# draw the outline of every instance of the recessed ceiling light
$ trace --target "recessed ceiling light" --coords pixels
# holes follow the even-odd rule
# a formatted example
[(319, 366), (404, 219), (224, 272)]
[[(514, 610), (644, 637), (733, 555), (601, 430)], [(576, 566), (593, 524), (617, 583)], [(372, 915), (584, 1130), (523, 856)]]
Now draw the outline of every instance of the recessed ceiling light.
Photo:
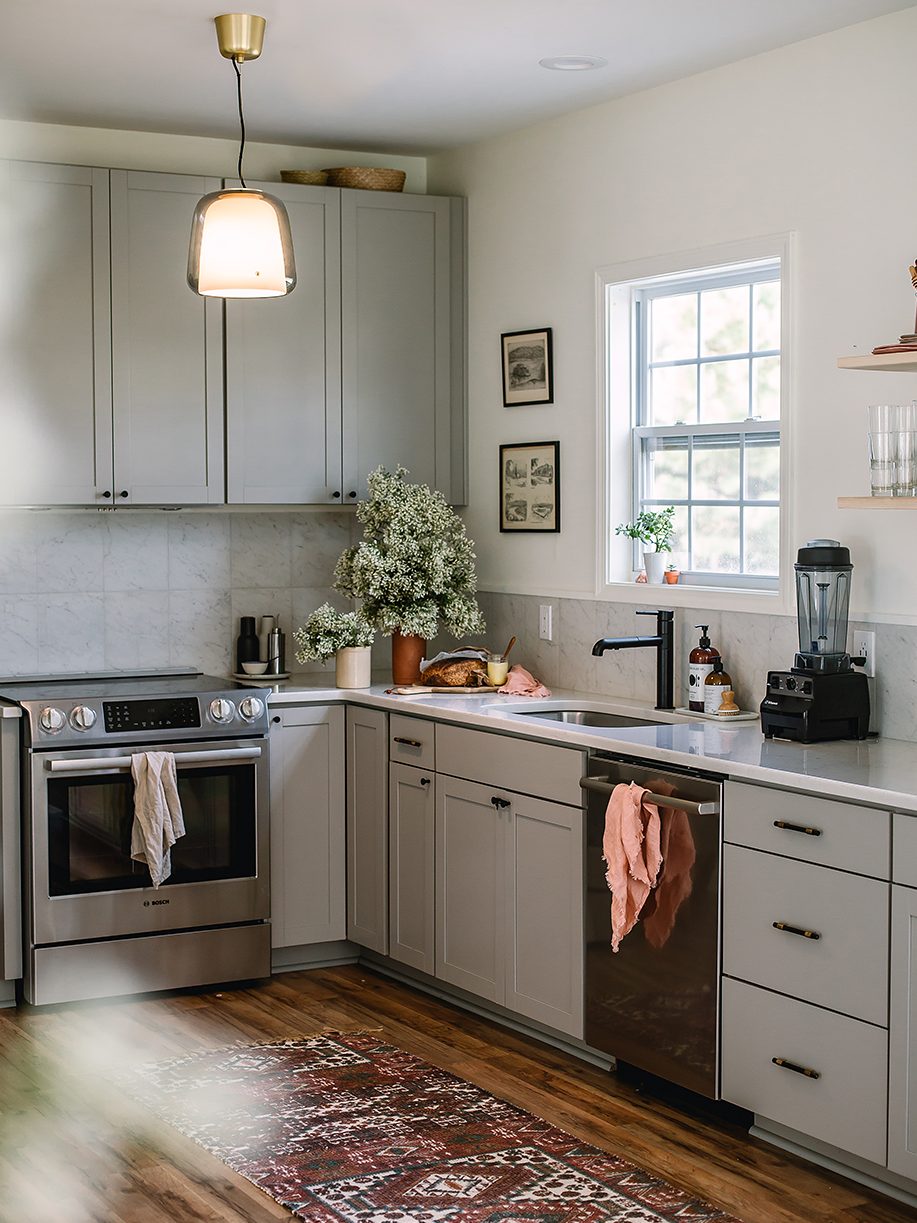
[(593, 56), (579, 56), (568, 55), (542, 58), (539, 62), (540, 66), (547, 69), (561, 71), (584, 71), (601, 68), (607, 65), (607, 60), (601, 57)]

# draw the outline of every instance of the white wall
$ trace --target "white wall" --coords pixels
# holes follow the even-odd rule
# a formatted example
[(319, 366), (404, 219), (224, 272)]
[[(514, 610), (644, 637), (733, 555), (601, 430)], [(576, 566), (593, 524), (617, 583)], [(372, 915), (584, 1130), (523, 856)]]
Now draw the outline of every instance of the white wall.
[[(238, 141), (181, 135), (0, 120), (0, 157), (25, 160), (226, 177), (235, 177), (238, 152)], [(279, 182), (280, 169), (320, 169), (341, 165), (384, 166), (406, 170), (405, 191), (423, 193), (426, 189), (426, 158), (393, 154), (346, 151), (248, 142), (245, 149), (244, 170), (247, 179)]]
[[(906, 129), (917, 109), (913, 51), (917, 43), (917, 10), (911, 9), (431, 159), (430, 191), (469, 196), (470, 533), (478, 545), (482, 588), (500, 591), (587, 596), (594, 592), (596, 495), (596, 365), (594, 272), (603, 265), (785, 231), (797, 234), (791, 417), (793, 479), (789, 547), (817, 535), (835, 536), (850, 545), (855, 563), (854, 611), (873, 620), (917, 621), (917, 569), (910, 567), (917, 512), (837, 511), (836, 496), (868, 492), (864, 404), (903, 401), (917, 395), (917, 376), (837, 371), (836, 357), (870, 350), (912, 329), (915, 305), (906, 267), (917, 253), (917, 166)], [(496, 450), (500, 442), (560, 438), (564, 529), (560, 535), (499, 536)], [(508, 409), (501, 406), (499, 333), (544, 325), (555, 328), (555, 405)]]

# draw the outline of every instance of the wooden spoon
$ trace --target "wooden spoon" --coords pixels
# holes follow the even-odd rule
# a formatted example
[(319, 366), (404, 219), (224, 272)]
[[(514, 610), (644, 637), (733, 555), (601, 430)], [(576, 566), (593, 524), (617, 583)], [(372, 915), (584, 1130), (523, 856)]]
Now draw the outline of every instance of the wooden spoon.
[(511, 637), (511, 638), (503, 654), (503, 659), (508, 659), (509, 655), (517, 640), (515, 635)]

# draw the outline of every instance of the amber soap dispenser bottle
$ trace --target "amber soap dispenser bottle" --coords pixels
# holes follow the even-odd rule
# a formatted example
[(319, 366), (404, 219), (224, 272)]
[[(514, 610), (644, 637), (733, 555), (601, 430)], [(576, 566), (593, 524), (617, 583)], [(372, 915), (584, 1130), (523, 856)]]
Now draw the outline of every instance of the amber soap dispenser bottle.
[(688, 708), (696, 712), (704, 712), (705, 704), (705, 695), (704, 688), (707, 677), (713, 670), (714, 661), (720, 658), (719, 650), (711, 646), (707, 625), (696, 625), (702, 632), (698, 646), (691, 651), (689, 657), (688, 692)]

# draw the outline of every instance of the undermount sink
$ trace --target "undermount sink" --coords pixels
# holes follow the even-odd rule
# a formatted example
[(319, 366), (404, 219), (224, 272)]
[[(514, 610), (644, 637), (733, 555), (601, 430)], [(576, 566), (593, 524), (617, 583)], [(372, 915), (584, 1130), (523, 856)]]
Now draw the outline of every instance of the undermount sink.
[(517, 716), (528, 716), (577, 726), (615, 728), (666, 725), (660, 721), (643, 716), (635, 717), (593, 710), (571, 709), (542, 710), (520, 711)]

